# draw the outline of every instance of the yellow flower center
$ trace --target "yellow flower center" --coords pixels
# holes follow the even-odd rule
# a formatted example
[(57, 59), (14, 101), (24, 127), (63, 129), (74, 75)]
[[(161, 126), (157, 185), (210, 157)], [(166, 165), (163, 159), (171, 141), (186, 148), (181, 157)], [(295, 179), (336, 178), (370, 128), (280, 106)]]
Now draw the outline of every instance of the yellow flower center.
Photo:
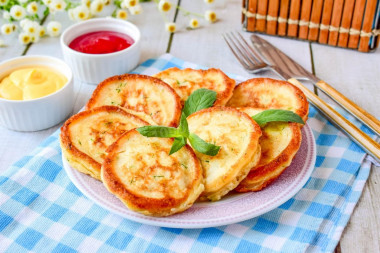
[(134, 7), (136, 5), (136, 1), (132, 0), (134, 1), (130, 1), (129, 5), (132, 7)]
[(210, 19), (211, 21), (215, 21), (216, 19), (216, 14), (215, 13), (211, 13), (210, 15)]
[(85, 14), (82, 12), (81, 11), (78, 15), (80, 19), (84, 19), (85, 18)]
[(52, 29), (53, 32), (58, 32), (58, 28), (54, 27)]
[(98, 5), (97, 8), (97, 12), (101, 12), (103, 8), (103, 6), (102, 5)]
[(124, 12), (120, 12), (119, 15), (119, 17), (123, 19), (126, 18), (126, 13)]
[(44, 30), (41, 30), (39, 34), (40, 37), (44, 36), (45, 32)]
[(24, 44), (25, 43), (29, 42), (30, 38), (28, 36), (24, 36), (23, 39)]
[(171, 7), (171, 5), (167, 2), (165, 2), (162, 6), (163, 11), (169, 11)]
[(5, 30), (5, 34), (10, 34), (11, 32), (11, 28), (7, 27)]
[(34, 33), (35, 31), (34, 27), (30, 27), (29, 30), (30, 33)]
[(16, 11), (18, 12), (15, 12), (15, 16), (18, 17), (22, 16), (22, 13), (20, 11)]
[(33, 6), (31, 7), (34, 12), (36, 12), (37, 11), (37, 7), (35, 6)]
[(62, 8), (62, 6), (59, 2), (56, 6), (57, 11), (58, 10), (61, 10)]

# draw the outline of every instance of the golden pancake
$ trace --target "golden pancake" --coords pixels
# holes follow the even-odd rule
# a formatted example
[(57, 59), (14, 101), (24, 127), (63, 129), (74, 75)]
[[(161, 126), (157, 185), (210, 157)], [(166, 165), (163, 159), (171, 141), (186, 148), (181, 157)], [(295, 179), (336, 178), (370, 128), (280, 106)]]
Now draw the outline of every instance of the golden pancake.
[(221, 107), (213, 107), (196, 112), (187, 118), (190, 132), (195, 134), (205, 141), (221, 147), (216, 156), (210, 156), (194, 151), (200, 160), (204, 171), (205, 185), (205, 190), (202, 195), (202, 199), (206, 198), (213, 201), (218, 200), (223, 196), (236, 187), (247, 175), (253, 165), (252, 160), (259, 161), (260, 148), (258, 143), (261, 132), (259, 125), (254, 121), (248, 115), (233, 108)]
[[(258, 191), (262, 189), (278, 178), (281, 174), (291, 163), (300, 146), (302, 140), (302, 136), (299, 124), (295, 123), (279, 122), (269, 122), (262, 129), (262, 135), (260, 138), (259, 143), (261, 147), (261, 158), (258, 164), (252, 168), (248, 175), (235, 189), (237, 192)], [(252, 116), (262, 111), (264, 110), (246, 107), (238, 109)]]
[(74, 169), (100, 180), (100, 174), (101, 166), (106, 155), (106, 149), (118, 138), (125, 132), (131, 129), (142, 126), (148, 125), (148, 123), (138, 117), (128, 113), (121, 108), (116, 106), (103, 106), (86, 111), (81, 112), (68, 119), (61, 128), (60, 141), (63, 154), (67, 161)]
[(308, 102), (306, 97), (300, 89), (288, 82), (267, 78), (254, 78), (241, 83), (235, 87), (233, 95), (227, 105), (233, 107), (250, 107), (266, 109), (283, 109), (292, 111), (297, 114), (306, 122), (308, 115)]
[(224, 106), (228, 101), (231, 97), (235, 86), (235, 81), (231, 79), (220, 70), (212, 68), (205, 70), (198, 70), (187, 68), (182, 70), (175, 67), (162, 71), (155, 75), (155, 77), (159, 78), (171, 86), (177, 93), (181, 98), (181, 102), (184, 103), (187, 99), (191, 93), (198, 89), (203, 88), (209, 89), (217, 92), (217, 98), (213, 106)]
[(130, 209), (141, 213), (145, 215), (156, 216), (166, 216), (184, 211), (192, 205), (204, 189), (202, 173), (202, 168), (192, 149), (187, 145), (172, 155), (168, 155), (174, 140), (169, 138), (144, 137), (135, 130), (131, 130), (118, 139), (109, 149), (108, 154), (102, 168), (102, 179), (104, 184), (109, 191), (114, 194)]
[(143, 75), (131, 74), (124, 74), (126, 75), (114, 76), (109, 78), (100, 83), (95, 90), (86, 106), (87, 109), (91, 109), (103, 105), (117, 105), (132, 110), (143, 113), (159, 125), (177, 127), (181, 113), (181, 104), (179, 96), (176, 93), (171, 87), (159, 79)]

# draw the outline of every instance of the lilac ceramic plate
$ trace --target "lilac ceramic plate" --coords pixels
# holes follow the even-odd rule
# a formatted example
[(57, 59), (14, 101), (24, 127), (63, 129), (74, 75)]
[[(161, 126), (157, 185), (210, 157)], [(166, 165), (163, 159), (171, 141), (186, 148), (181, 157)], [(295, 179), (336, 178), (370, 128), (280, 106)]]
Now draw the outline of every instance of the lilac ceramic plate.
[(309, 126), (305, 125), (302, 130), (302, 141), (300, 149), (294, 159), (292, 163), (276, 181), (261, 191), (253, 193), (235, 193), (227, 195), (221, 200), (216, 202), (196, 203), (189, 209), (182, 213), (166, 217), (153, 217), (145, 216), (129, 210), (120, 200), (106, 190), (102, 183), (71, 168), (64, 158), (63, 163), (65, 169), (71, 180), (80, 191), (99, 205), (110, 211), (128, 219), (146, 224), (164, 227), (185, 228), (200, 228), (220, 226), (235, 223), (253, 218), (276, 208), (291, 198), (302, 188), (309, 178), (314, 168), (316, 153), (315, 141), (311, 130)]

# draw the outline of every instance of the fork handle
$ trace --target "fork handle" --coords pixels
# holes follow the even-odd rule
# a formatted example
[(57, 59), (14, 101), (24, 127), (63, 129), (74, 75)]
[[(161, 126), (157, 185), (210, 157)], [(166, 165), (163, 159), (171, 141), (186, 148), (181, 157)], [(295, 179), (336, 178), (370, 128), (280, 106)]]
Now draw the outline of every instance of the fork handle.
[(323, 113), (328, 119), (342, 130), (354, 141), (360, 146), (369, 154), (373, 156), (380, 163), (380, 144), (376, 142), (371, 138), (354, 125), (321, 99), (313, 93), (297, 80), (291, 77), (288, 81), (302, 90), (308, 99), (313, 105), (317, 107), (319, 111)]
[(360, 107), (346, 97), (327, 83), (322, 80), (321, 80), (317, 82), (316, 81), (315, 86), (321, 90), (329, 96), (336, 102), (361, 121), (370, 128), (378, 135), (380, 136), (380, 121)]

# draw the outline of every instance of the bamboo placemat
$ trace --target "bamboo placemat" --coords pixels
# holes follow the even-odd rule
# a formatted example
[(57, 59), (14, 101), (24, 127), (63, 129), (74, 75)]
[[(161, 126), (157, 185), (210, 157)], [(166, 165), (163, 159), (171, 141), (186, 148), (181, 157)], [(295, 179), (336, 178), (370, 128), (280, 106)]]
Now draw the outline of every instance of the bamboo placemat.
[(242, 19), (244, 29), (248, 31), (288, 37), (312, 41), (333, 46), (355, 49), (364, 52), (368, 52), (377, 48), (379, 44), (380, 26), (380, 1), (374, 0), (355, 0), (351, 1), (335, 0), (243, 0)]

